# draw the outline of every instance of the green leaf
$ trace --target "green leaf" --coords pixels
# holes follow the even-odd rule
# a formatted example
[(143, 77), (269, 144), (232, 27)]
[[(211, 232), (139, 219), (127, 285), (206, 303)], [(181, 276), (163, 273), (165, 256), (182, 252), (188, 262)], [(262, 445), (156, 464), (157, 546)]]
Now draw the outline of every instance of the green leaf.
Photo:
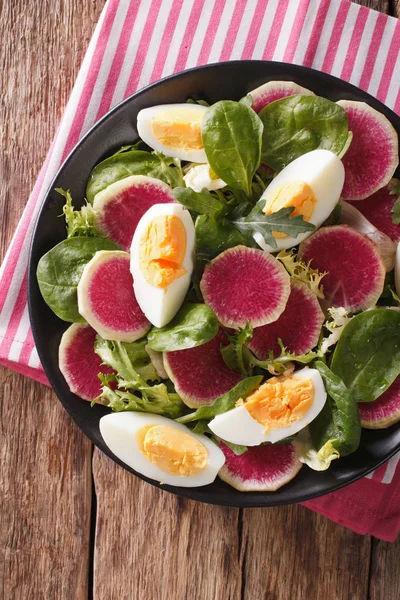
[(266, 215), (262, 210), (260, 201), (249, 214), (231, 222), (240, 232), (246, 238), (252, 238), (254, 232), (260, 233), (263, 237), (266, 243), (273, 249), (277, 247), (276, 241), (272, 232), (282, 232), (289, 236), (296, 238), (299, 234), (314, 231), (316, 226), (305, 221), (301, 215), (290, 217), (291, 213), (296, 209), (292, 207), (283, 208), (276, 212)]
[(104, 340), (97, 335), (95, 345), (95, 352), (100, 356), (103, 364), (109, 366), (117, 373), (115, 377), (118, 388), (115, 390), (111, 388), (107, 379), (103, 380), (103, 387), (99, 398), (95, 399), (94, 403), (99, 399), (104, 404), (116, 412), (125, 411), (138, 411), (164, 415), (174, 419), (181, 414), (184, 406), (178, 394), (169, 392), (165, 383), (150, 385), (141, 374), (132, 362), (131, 358), (138, 358), (134, 352), (140, 351), (137, 346), (121, 342)]
[(204, 215), (214, 217), (221, 213), (225, 210), (225, 205), (218, 197), (212, 194), (206, 189), (204, 189), (200, 192), (196, 192), (190, 188), (177, 187), (172, 191), (177, 201), (191, 211)]
[(219, 327), (217, 319), (211, 308), (204, 304), (185, 304), (180, 309), (176, 315), (169, 324), (161, 328), (154, 327), (148, 334), (148, 344), (151, 349), (163, 352), (181, 350), (198, 346), (204, 344), (212, 339), (217, 335)]
[(398, 225), (400, 224), (400, 194), (394, 203), (391, 209), (392, 219), (393, 224)]
[(323, 285), (321, 285), (321, 281), (326, 274), (326, 272), (322, 273), (310, 267), (311, 261), (308, 263), (303, 262), (294, 252), (293, 250), (283, 250), (275, 257), (282, 262), (291, 277), (306, 284), (313, 293), (320, 299), (324, 299), (323, 289)]
[(151, 153), (146, 151), (136, 150), (119, 151), (112, 156), (105, 159), (94, 167), (89, 176), (86, 191), (86, 195), (88, 202), (93, 203), (95, 195), (113, 183), (123, 179), (132, 175), (143, 175), (156, 178), (161, 180), (173, 187), (183, 185), (182, 172), (179, 159), (165, 157), (162, 153)]
[(291, 363), (296, 362), (303, 364), (309, 364), (318, 358), (322, 358), (322, 353), (319, 351), (309, 351), (304, 354), (298, 355), (292, 353), (287, 350), (283, 344), (282, 340), (279, 337), (277, 341), (281, 350), (279, 356), (275, 357), (273, 351), (270, 351), (269, 356), (266, 360), (257, 359), (255, 355), (246, 346), (243, 348), (244, 358), (250, 372), (255, 366), (266, 371), (273, 375), (279, 375), (284, 373), (290, 367)]
[(225, 250), (245, 243), (245, 239), (234, 225), (224, 218), (216, 219), (207, 215), (199, 215), (196, 220), (195, 225), (197, 258), (201, 260), (208, 260), (213, 258)]
[(390, 309), (377, 309), (367, 311), (353, 317), (345, 327), (334, 352), (331, 367), (332, 371), (341, 378), (351, 393), (356, 402), (369, 402), (375, 400), (387, 389), (400, 373), (400, 313)]
[(70, 322), (84, 322), (83, 317), (78, 313), (77, 287), (84, 268), (98, 250), (120, 250), (118, 246), (105, 238), (87, 237), (71, 237), (61, 242), (44, 255), (39, 261), (37, 269), (37, 280), (43, 298), (47, 304), (60, 319)]
[[(227, 335), (234, 354), (235, 360), (234, 366), (230, 368), (239, 370), (242, 375), (247, 376), (249, 375), (249, 366), (246, 362), (244, 351), (246, 345), (251, 339), (253, 335), (253, 329), (249, 322), (247, 322), (244, 328), (240, 328), (232, 335)], [(223, 357), (226, 362), (229, 346), (226, 346), (220, 350), (224, 352)]]
[(259, 387), (263, 378), (259, 375), (254, 377), (250, 377), (241, 381), (231, 390), (219, 398), (209, 405), (200, 407), (194, 412), (179, 418), (177, 421), (181, 423), (186, 423), (199, 420), (210, 419), (217, 415), (224, 413), (233, 408), (239, 399), (244, 399), (255, 390)]
[(250, 93), (245, 96), (243, 97), (239, 100), (239, 103), (251, 108), (253, 103), (253, 99)]
[(230, 186), (243, 190), (247, 195), (251, 195), (251, 187), (253, 176), (260, 163), (261, 149), (261, 139), (263, 128), (261, 121), (255, 112), (248, 105), (228, 100), (223, 100), (211, 106), (205, 114), (202, 125), (202, 137), (208, 161), (214, 173)]
[(96, 214), (91, 205), (87, 204), (82, 206), (81, 210), (75, 210), (72, 201), (72, 197), (69, 190), (64, 190), (61, 188), (55, 188), (55, 191), (64, 197), (66, 201), (63, 207), (63, 213), (65, 217), (67, 233), (67, 237), (77, 237), (81, 236), (86, 237), (101, 237), (99, 232), (96, 227), (95, 222), (95, 218)]
[(319, 148), (330, 150), (336, 154), (341, 155), (349, 141), (347, 116), (343, 108), (334, 102), (318, 96), (309, 96), (295, 95), (272, 102), (258, 114), (264, 126), (262, 141), (262, 160), (276, 171), (280, 171), (291, 162), (303, 154)]

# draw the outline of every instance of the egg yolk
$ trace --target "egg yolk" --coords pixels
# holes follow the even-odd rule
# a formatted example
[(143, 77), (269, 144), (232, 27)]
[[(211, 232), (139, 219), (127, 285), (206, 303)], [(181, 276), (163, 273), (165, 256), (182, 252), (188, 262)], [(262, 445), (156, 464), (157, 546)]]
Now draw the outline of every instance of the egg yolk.
[(186, 249), (186, 230), (180, 218), (175, 215), (160, 215), (151, 221), (144, 232), (141, 238), (139, 248), (139, 257), (140, 267), (147, 282), (156, 287), (165, 288), (187, 272), (181, 266), (184, 260)]
[(168, 148), (187, 150), (200, 150), (204, 148), (201, 133), (201, 126), (204, 115), (203, 111), (196, 111), (181, 108), (179, 109), (168, 109), (160, 111), (153, 116), (151, 122), (151, 128), (153, 136), (163, 145)]
[[(294, 181), (292, 182), (283, 184), (272, 190), (270, 194), (267, 193), (265, 205), (263, 211), (266, 215), (276, 212), (283, 208), (290, 207), (296, 207), (290, 216), (302, 215), (305, 221), (310, 221), (316, 202), (314, 193), (310, 185), (303, 181)], [(278, 238), (287, 237), (283, 232), (273, 232), (274, 237)]]
[(201, 472), (206, 467), (208, 460), (208, 452), (206, 447), (197, 439), (193, 436), (185, 432), (168, 425), (149, 425), (140, 429), (138, 433), (138, 438), (141, 451), (148, 460), (164, 471), (174, 475), (187, 477), (195, 475)]
[(265, 427), (265, 433), (272, 429), (284, 428), (288, 426), (302, 418), (312, 406), (314, 399), (314, 386), (311, 379), (302, 379), (294, 377), (283, 378), (273, 377), (263, 384), (252, 394), (247, 398), (244, 405), (248, 412), (254, 419)]

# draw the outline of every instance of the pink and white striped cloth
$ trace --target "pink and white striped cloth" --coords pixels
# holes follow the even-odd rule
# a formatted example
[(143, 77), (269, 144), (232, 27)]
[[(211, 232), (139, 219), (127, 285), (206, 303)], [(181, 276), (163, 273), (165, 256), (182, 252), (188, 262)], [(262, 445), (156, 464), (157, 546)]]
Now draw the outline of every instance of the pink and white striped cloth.
[[(40, 363), (30, 328), (27, 305), (27, 265), (29, 248), (34, 225), (44, 194), (61, 163), (86, 131), (113, 106), (140, 88), (169, 74), (202, 64), (236, 59), (258, 59), (282, 61), (305, 65), (336, 75), (364, 89), (400, 114), (400, 21), (344, 0), (108, 0), (101, 15), (61, 122), (0, 271), (0, 363), (44, 383), (48, 383)], [(342, 490), (305, 504), (360, 533), (370, 533), (389, 541), (394, 540), (400, 529), (400, 472), (398, 454), (368, 477)]]

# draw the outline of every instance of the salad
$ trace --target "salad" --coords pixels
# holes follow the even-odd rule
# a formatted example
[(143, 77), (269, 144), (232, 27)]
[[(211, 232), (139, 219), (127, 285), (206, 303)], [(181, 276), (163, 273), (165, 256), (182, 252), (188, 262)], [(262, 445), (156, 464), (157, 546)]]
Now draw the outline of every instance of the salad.
[(333, 461), (357, 451), (362, 428), (385, 428), (400, 420), (400, 184), (393, 176), (398, 165), (398, 136), (386, 117), (365, 103), (346, 100), (333, 102), (291, 82), (269, 81), (238, 101), (223, 100), (211, 105), (190, 99), (185, 103), (154, 106), (141, 110), (136, 118), (140, 140), (122, 148), (93, 167), (87, 183), (86, 198), (72, 199), (69, 191), (56, 189), (65, 199), (66, 238), (40, 259), (36, 275), (43, 299), (59, 318), (69, 323), (59, 346), (59, 368), (70, 390), (84, 400), (105, 405), (111, 412), (100, 419), (100, 433), (113, 454), (140, 474), (162, 483), (187, 487), (209, 485), (217, 476), (240, 491), (274, 491), (291, 480), (304, 464), (317, 471), (327, 470)]

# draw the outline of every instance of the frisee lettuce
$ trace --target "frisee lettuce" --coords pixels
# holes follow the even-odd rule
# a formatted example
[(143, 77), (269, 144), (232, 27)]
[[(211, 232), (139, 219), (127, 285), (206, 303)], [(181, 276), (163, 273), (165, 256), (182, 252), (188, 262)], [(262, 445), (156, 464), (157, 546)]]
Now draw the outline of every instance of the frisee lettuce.
[[(169, 391), (166, 384), (162, 383), (150, 385), (146, 378), (154, 367), (150, 363), (145, 365), (142, 364), (146, 341), (136, 342), (130, 344), (122, 342), (105, 340), (97, 335), (95, 345), (95, 351), (102, 360), (102, 364), (109, 366), (115, 371), (116, 375), (99, 375), (102, 383), (102, 390), (100, 395), (93, 401), (92, 405), (99, 401), (110, 408), (115, 412), (128, 411), (138, 411), (159, 414), (172, 418), (176, 418), (183, 412), (184, 404), (177, 393)], [(151, 379), (158, 379), (154, 369), (155, 377), (151, 374)]]
[(55, 191), (64, 197), (66, 201), (63, 207), (63, 213), (66, 222), (67, 236), (68, 238), (75, 237), (102, 237), (95, 224), (95, 218), (96, 214), (92, 206), (87, 203), (79, 210), (74, 209), (72, 198), (70, 190), (65, 190), (61, 188), (55, 188)]
[(320, 299), (324, 299), (323, 287), (320, 282), (327, 273), (325, 272), (321, 273), (316, 269), (311, 268), (310, 263), (305, 263), (297, 256), (293, 250), (284, 250), (277, 254), (277, 258), (282, 262), (291, 277), (306, 284), (313, 293)]

